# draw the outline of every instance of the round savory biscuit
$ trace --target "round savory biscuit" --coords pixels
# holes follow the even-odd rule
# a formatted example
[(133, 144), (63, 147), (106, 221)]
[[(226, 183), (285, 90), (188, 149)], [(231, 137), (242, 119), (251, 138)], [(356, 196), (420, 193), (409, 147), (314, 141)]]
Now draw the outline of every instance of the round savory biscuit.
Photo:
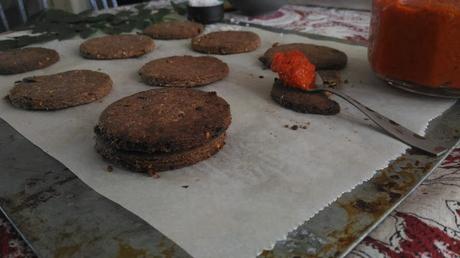
[(256, 50), (261, 44), (261, 40), (259, 36), (255, 33), (247, 31), (220, 31), (216, 32), (212, 32), (192, 39), (192, 49), (198, 52), (206, 53), (211, 54), (223, 54), (221, 55), (249, 52)]
[(217, 96), (215, 92), (206, 92), (192, 89), (176, 88), (167, 88), (165, 89), (155, 89), (142, 92), (123, 98), (108, 106), (102, 113), (98, 124), (95, 129), (96, 134), (113, 148), (121, 150), (155, 153), (160, 152), (174, 152), (192, 149), (202, 145), (221, 135), (229, 126), (231, 122), (230, 105), (223, 99)]
[(311, 93), (306, 92), (295, 88), (285, 86), (280, 80), (275, 80), (271, 93), (271, 96), (273, 100), (282, 106), (297, 112), (306, 113), (326, 115), (334, 115), (340, 112), (340, 107), (338, 103), (328, 98), (328, 96), (321, 92)]
[(195, 22), (189, 21), (172, 21), (166, 22), (156, 23), (151, 25), (144, 29), (143, 34), (147, 35), (155, 39), (169, 40), (176, 39), (183, 39), (192, 38), (197, 36), (202, 33), (203, 29), (204, 29), (203, 25)]
[(83, 57), (90, 59), (122, 59), (138, 57), (150, 52), (155, 48), (154, 40), (147, 36), (139, 35), (126, 34), (124, 35), (111, 35), (88, 39), (80, 45), (80, 52)]
[(108, 75), (103, 73), (87, 70), (73, 70), (65, 72), (51, 75), (28, 77), (17, 83), (11, 90), (7, 98), (14, 106), (25, 109), (36, 110), (57, 110), (89, 103), (100, 99), (109, 94), (112, 87), (112, 81)]
[(218, 152), (225, 144), (225, 138), (226, 134), (222, 133), (221, 135), (207, 143), (206, 144), (193, 149), (180, 152), (152, 154), (139, 152), (130, 152), (113, 149), (99, 138), (96, 139), (96, 149), (99, 154), (107, 160), (133, 171), (144, 172), (150, 173), (176, 169), (192, 165), (209, 158)]
[(59, 61), (59, 54), (54, 50), (45, 48), (35, 47), (30, 47), (26, 48), (16, 49), (0, 52), (0, 74), (16, 74), (44, 68), (49, 66)]
[(164, 58), (157, 59), (150, 62), (145, 65), (139, 70), (139, 74), (145, 83), (153, 86), (172, 87), (193, 87), (206, 85), (224, 78), (228, 75), (229, 71), (228, 65), (215, 57), (207, 56), (194, 57), (192, 56), (173, 56)]
[(341, 51), (329, 47), (310, 44), (298, 43), (293, 43), (289, 44), (278, 45), (271, 48), (266, 51), (263, 56), (258, 59), (265, 64), (264, 65), (270, 68), (274, 54), (278, 52), (285, 52), (294, 50), (298, 50), (304, 53), (307, 58), (315, 65), (317, 69), (342, 69), (346, 66), (347, 62), (347, 58), (346, 54)]

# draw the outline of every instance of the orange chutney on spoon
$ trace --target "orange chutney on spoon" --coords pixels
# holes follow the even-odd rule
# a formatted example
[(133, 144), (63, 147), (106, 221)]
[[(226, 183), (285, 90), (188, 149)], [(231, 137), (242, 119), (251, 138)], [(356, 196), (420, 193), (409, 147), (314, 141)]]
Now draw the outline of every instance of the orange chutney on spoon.
[(445, 87), (455, 89), (460, 89), (460, 0), (373, 0), (373, 14), (371, 24), (369, 52), (369, 61), (374, 71), (383, 78), (411, 83), (427, 87), (436, 88)]
[(284, 84), (286, 86), (308, 91), (316, 88), (315, 84), (316, 74), (316, 68), (302, 52), (297, 50), (291, 50), (293, 51), (275, 53), (272, 63), (271, 68), (275, 72), (277, 72), (281, 80)]

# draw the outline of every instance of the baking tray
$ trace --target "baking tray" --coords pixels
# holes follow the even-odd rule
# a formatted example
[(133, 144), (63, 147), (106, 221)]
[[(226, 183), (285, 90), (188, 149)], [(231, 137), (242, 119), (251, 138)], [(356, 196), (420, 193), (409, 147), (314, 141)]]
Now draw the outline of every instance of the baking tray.
[[(186, 252), (162, 234), (135, 215), (92, 190), (59, 162), (39, 149), (18, 133), (1, 119), (0, 124), (0, 162), (2, 170), (0, 177), (0, 206), (39, 257), (73, 257), (77, 253), (86, 257), (131, 257), (152, 255), (152, 257), (190, 257)], [(387, 168), (377, 172), (371, 180), (358, 186), (352, 191), (344, 195), (321, 212), (287, 235), (286, 239), (280, 239), (272, 250), (264, 250), (259, 257), (337, 257), (344, 256), (400, 203), (430, 174), (445, 157), (435, 158), (411, 150), (390, 164)], [(427, 134), (451, 149), (457, 144), (460, 134), (460, 104), (458, 103), (441, 116), (431, 122)], [(270, 29), (280, 32), (288, 33), (278, 29)]]
[(439, 117), (430, 122), (426, 136), (449, 147), (449, 152), (441, 157), (428, 156), (413, 149), (408, 150), (405, 154), (392, 161), (388, 167), (379, 171), (368, 181), (356, 187), (350, 192), (344, 194), (333, 203), (287, 235), (286, 239), (279, 240), (271, 250), (264, 250), (257, 258), (287, 257), (291, 258), (316, 257), (344, 257), (362, 240), (374, 229), (426, 179), (442, 162), (459, 143), (460, 131), (460, 102), (457, 101), (455, 105)]
[[(190, 257), (187, 253), (158, 231), (130, 212), (97, 193), (87, 186), (62, 164), (35, 146), (11, 127), (4, 121), (0, 119), (0, 164), (2, 172), (0, 176), (0, 205), (8, 217), (39, 257), (70, 257), (78, 251), (84, 250), (84, 254), (93, 257), (137, 257), (134, 255), (151, 254), (155, 257)], [(360, 185), (350, 192), (345, 194), (325, 209), (290, 233), (283, 239), (277, 242), (273, 249), (263, 251), (259, 258), (284, 257), (343, 257), (371, 231), (414, 190), (442, 161), (445, 157), (434, 158), (411, 150), (393, 162), (386, 168), (377, 172), (371, 180)], [(451, 149), (457, 144), (460, 136), (460, 102), (457, 102), (452, 108), (430, 123), (427, 134)]]

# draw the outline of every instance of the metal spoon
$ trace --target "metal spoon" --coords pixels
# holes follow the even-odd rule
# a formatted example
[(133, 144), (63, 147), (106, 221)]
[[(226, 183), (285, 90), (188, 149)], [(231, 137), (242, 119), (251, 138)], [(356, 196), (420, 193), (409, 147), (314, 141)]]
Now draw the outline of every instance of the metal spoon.
[(412, 147), (422, 150), (428, 153), (436, 156), (440, 156), (445, 153), (447, 149), (432, 141), (421, 136), (402, 126), (398, 123), (384, 116), (362, 104), (353, 98), (341, 92), (336, 89), (331, 88), (326, 85), (320, 75), (317, 72), (316, 77), (316, 84), (317, 88), (309, 91), (313, 92), (322, 91), (326, 91), (336, 95), (340, 97), (350, 103), (367, 116), (367, 117), (378, 125), (389, 134), (402, 142), (407, 144)]

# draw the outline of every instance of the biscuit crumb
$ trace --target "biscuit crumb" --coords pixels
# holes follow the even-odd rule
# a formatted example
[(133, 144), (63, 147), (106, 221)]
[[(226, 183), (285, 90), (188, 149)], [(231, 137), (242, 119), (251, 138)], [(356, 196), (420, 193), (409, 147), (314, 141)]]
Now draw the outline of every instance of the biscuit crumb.
[(310, 122), (303, 122), (305, 123), (296, 122), (292, 120), (290, 121), (296, 123), (292, 125), (284, 125), (284, 128), (287, 128), (293, 130), (304, 129), (304, 130), (308, 129), (309, 125), (310, 127)]
[(148, 170), (147, 172), (149, 176), (156, 179), (160, 178), (160, 177), (159, 173), (158, 173), (153, 170)]

